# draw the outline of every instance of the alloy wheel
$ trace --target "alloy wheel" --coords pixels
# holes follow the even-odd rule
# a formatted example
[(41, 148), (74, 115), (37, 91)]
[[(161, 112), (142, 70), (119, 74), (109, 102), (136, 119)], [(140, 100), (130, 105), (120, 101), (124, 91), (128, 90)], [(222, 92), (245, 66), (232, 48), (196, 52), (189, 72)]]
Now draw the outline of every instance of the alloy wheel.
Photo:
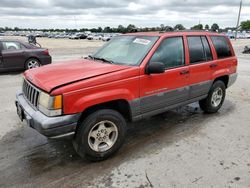
[(106, 120), (105, 120), (97, 123), (93, 126), (88, 135), (88, 143), (91, 149), (97, 152), (104, 152), (110, 149), (115, 143), (118, 137), (118, 131), (117, 127), (113, 122)]

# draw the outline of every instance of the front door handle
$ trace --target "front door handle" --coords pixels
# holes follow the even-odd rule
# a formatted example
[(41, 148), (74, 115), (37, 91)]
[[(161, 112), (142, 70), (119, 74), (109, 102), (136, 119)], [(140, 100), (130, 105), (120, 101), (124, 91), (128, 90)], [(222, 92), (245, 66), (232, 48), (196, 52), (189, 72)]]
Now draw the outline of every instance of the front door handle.
[(217, 64), (213, 64), (209, 65), (211, 67), (209, 68), (214, 68), (218, 66)]
[(189, 74), (189, 70), (182, 70), (181, 72), (180, 70), (180, 75), (182, 75)]

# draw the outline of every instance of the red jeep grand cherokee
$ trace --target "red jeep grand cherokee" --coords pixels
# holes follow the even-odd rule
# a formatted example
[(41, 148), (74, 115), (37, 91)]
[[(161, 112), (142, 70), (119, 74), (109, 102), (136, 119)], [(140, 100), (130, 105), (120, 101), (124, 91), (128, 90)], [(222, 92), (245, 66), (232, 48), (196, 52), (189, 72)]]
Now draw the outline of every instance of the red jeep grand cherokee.
[(17, 93), (16, 105), (18, 114), (22, 120), (26, 119), (28, 125), (47, 137), (54, 138), (73, 136), (73, 144), (78, 154), (93, 160), (101, 160), (108, 157), (119, 149), (123, 142), (126, 131), (126, 121), (138, 121), (143, 118), (155, 115), (176, 107), (199, 101), (201, 109), (208, 113), (213, 113), (218, 111), (222, 105), (226, 94), (226, 89), (234, 83), (236, 79), (237, 60), (231, 44), (228, 38), (221, 34), (206, 32), (167, 32), (163, 33), (139, 33), (117, 36), (97, 51), (94, 55), (87, 58), (62, 64), (54, 64), (35, 69), (29, 70), (24, 73), (24, 79), (22, 91)]

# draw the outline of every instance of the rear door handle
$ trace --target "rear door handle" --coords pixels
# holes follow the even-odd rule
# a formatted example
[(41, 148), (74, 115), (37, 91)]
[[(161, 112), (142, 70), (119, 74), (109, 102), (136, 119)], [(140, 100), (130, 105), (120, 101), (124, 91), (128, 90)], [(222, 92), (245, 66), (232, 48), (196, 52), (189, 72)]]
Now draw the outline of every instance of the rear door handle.
[(209, 68), (214, 68), (218, 66), (217, 64), (213, 64), (209, 65), (211, 67)]
[(181, 72), (180, 70), (180, 75), (182, 75), (189, 74), (189, 70), (182, 70)]

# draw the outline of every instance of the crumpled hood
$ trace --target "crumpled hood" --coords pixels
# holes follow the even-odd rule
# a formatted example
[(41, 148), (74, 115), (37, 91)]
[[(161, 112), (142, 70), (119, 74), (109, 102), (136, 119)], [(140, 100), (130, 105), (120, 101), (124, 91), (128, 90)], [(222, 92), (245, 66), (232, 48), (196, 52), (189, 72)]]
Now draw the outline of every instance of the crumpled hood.
[(89, 79), (95, 77), (113, 72), (115, 72), (129, 68), (129, 66), (117, 65), (110, 64), (106, 63), (103, 63), (85, 59), (76, 60), (48, 65), (42, 67), (29, 70), (24, 73), (25, 78), (38, 87), (43, 90), (50, 92), (53, 88), (62, 86), (71, 83), (82, 80)]

